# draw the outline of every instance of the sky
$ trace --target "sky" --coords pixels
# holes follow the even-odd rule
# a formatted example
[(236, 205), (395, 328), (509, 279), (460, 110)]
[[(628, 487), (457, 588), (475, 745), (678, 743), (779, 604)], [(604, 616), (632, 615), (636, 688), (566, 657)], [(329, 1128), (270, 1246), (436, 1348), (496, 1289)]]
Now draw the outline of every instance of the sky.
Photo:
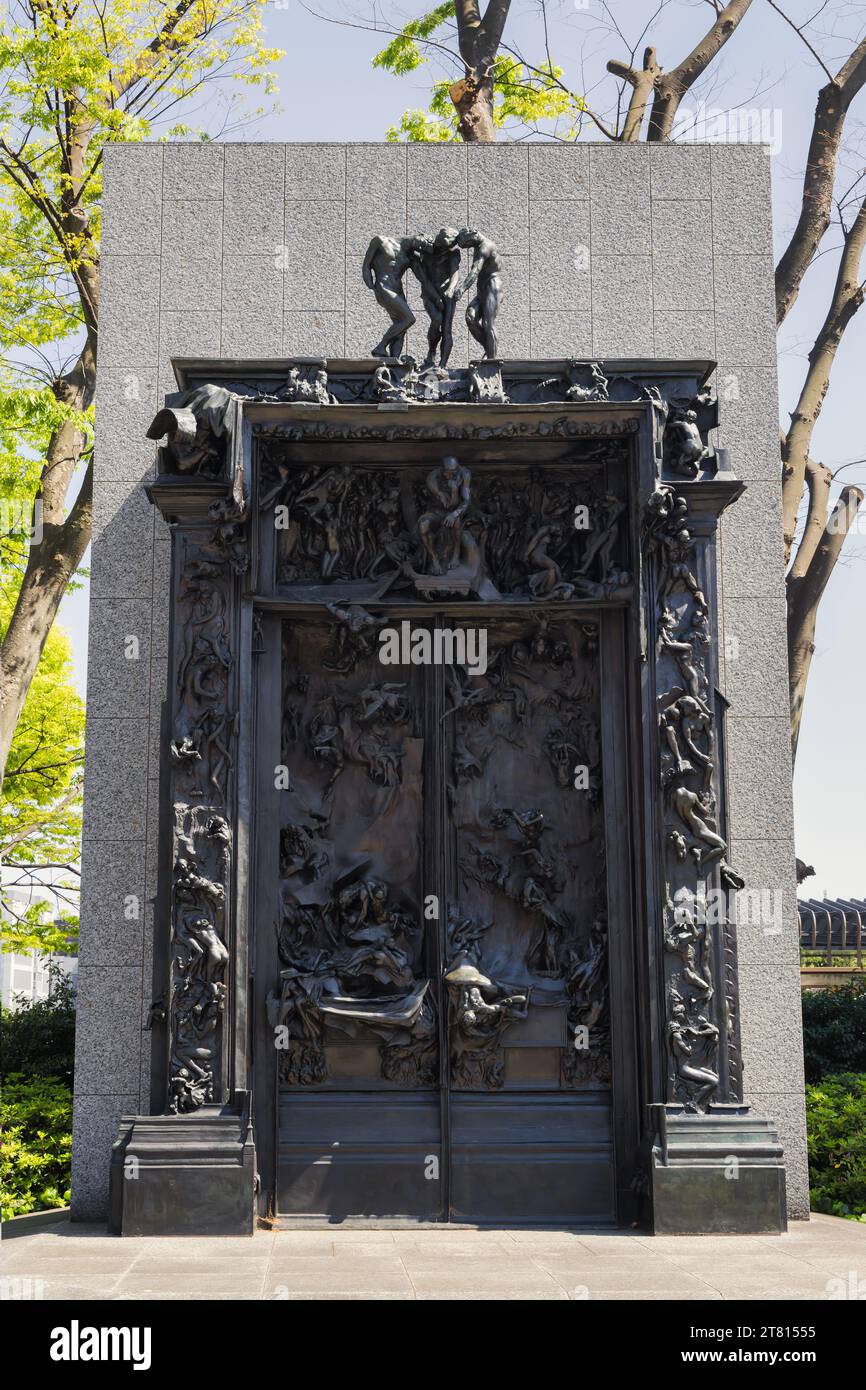
[[(862, 713), (866, 671), (866, 507), (822, 602), (799, 747), (794, 791), (797, 853), (817, 870), (804, 887), (807, 896), (866, 897), (866, 854), (864, 850), (866, 751)], [(453, 70), (431, 63), (402, 79), (372, 68), (372, 59), (390, 35), (368, 32), (374, 16), (386, 30), (426, 11), (420, 0), (400, 7), (355, 0), (310, 0), (318, 12), (350, 21), (350, 25), (328, 23), (295, 0), (274, 0), (265, 7), (265, 41), (287, 51), (278, 69), (281, 110), (226, 138), (301, 141), (378, 141), (406, 108), (426, 107), (430, 81)], [(712, 80), (693, 90), (691, 105), (723, 110), (762, 109), (773, 146), (774, 217), (777, 249), (783, 248), (796, 218), (816, 94), (827, 77), (801, 40), (765, 0), (757, 0), (712, 70)], [(615, 89), (604, 70), (607, 59), (628, 57), (628, 47), (643, 49), (642, 31), (658, 0), (556, 0), (546, 8), (550, 51), (571, 89), (582, 93), (603, 113)], [(866, 456), (861, 405), (866, 357), (866, 306), (847, 329), (834, 369), (829, 393), (814, 438), (812, 456), (833, 468)], [(796, 401), (814, 331), (826, 311), (838, 258), (828, 253), (811, 268), (796, 305), (780, 336), (779, 374), (782, 424)], [(708, 0), (671, 0), (650, 30), (660, 64), (670, 69), (692, 48), (713, 19)], [(860, 36), (862, 5), (831, 2), (808, 36), (833, 72)], [(544, 61), (542, 13), (535, 0), (513, 0), (505, 37), (531, 61)], [(86, 666), (87, 588), (63, 601), (61, 620), (73, 637), (77, 678), (83, 688)], [(843, 168), (855, 171), (866, 146), (866, 91), (862, 91), (849, 116)], [(794, 20), (805, 20), (819, 8), (813, 0), (787, 0), (787, 11)], [(842, 480), (866, 484), (866, 463), (846, 470)], [(839, 241), (829, 232), (825, 246)], [(214, 108), (213, 125), (222, 122)]]

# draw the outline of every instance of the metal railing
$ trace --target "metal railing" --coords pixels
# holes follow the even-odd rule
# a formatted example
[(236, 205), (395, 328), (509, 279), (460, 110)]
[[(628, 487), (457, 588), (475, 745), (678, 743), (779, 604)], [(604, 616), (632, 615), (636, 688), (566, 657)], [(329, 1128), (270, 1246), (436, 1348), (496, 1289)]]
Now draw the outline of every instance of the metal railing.
[(806, 955), (809, 966), (863, 970), (866, 951), (866, 900), (848, 899), (798, 900), (801, 958)]

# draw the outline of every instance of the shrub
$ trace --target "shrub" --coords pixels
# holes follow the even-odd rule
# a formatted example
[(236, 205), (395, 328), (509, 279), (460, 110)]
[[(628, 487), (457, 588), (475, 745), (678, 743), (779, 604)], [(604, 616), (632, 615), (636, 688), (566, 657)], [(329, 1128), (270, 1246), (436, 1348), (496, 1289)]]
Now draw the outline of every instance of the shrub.
[(806, 1087), (811, 1206), (814, 1211), (866, 1221), (866, 1075), (850, 1074), (826, 1075), (823, 1081)]
[(71, 1154), (72, 1093), (70, 1087), (58, 1078), (44, 1076), (28, 1077), (13, 1073), (5, 1080), (0, 1107), (0, 1121), (3, 1131), (2, 1161), (0, 1165), (3, 1219), (22, 1214), (66, 1205), (69, 1201)]
[(22, 1072), (32, 1076), (56, 1076), (71, 1085), (73, 1079), (75, 1019), (74, 988), (66, 973), (55, 965), (50, 966), (51, 994), (45, 999), (24, 1002), (20, 1008), (2, 1011), (2, 1073), (7, 1074)]
[(858, 980), (834, 989), (803, 992), (803, 1013), (805, 1072), (807, 1082), (816, 1083), (829, 1074), (839, 1073), (866, 1072), (866, 981)]

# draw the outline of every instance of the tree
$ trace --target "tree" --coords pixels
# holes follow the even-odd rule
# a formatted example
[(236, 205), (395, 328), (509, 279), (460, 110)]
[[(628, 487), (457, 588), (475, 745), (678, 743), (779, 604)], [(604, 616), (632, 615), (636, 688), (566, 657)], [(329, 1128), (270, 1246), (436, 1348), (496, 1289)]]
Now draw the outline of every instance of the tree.
[[(281, 54), (261, 44), (263, 0), (37, 0), (13, 0), (11, 17), (0, 30), (0, 61), (6, 76), (0, 97), (0, 338), (5, 349), (22, 355), (2, 383), (1, 428), (23, 436), (17, 483), (11, 492), (5, 479), (6, 516), (13, 512), (13, 548), (30, 531), (16, 595), (4, 622), (0, 661), (0, 781), (4, 774), (17, 723), (62, 598), (85, 553), (91, 535), (92, 459), (89, 418), (94, 396), (98, 340), (100, 207), (102, 148), (108, 142), (141, 140), (159, 131), (171, 136), (191, 133), (186, 123), (170, 124), (210, 82), (223, 96), (223, 120), (228, 125), (238, 104), (228, 95), (233, 79), (269, 94), (273, 89), (271, 66)], [(40, 461), (34, 479), (28, 446)]]
[(2, 911), (3, 951), (37, 950), (44, 954), (68, 953), (77, 939), (81, 782), (84, 734), (84, 705), (74, 686), (69, 638), (56, 624), (49, 634), (13, 737), (0, 804), (0, 866), (3, 876)]
[[(781, 432), (782, 493), (786, 572), (789, 685), (792, 751), (796, 753), (820, 602), (865, 495), (860, 487), (847, 483), (833, 501), (834, 471), (810, 457), (813, 434), (829, 388), (831, 371), (844, 331), (863, 302), (862, 258), (866, 236), (866, 201), (862, 173), (846, 191), (839, 193), (841, 151), (847, 114), (866, 81), (866, 38), (854, 43), (835, 71), (825, 63), (811, 37), (810, 27), (827, 6), (820, 6), (811, 19), (799, 25), (773, 0), (766, 0), (780, 20), (795, 31), (828, 80), (819, 89), (803, 177), (799, 215), (776, 268), (777, 324), (782, 326), (796, 301), (805, 275), (820, 253), (839, 250), (838, 270), (826, 314), (814, 338), (803, 383), (788, 428)], [(564, 128), (545, 129), (547, 138), (578, 139), (588, 124), (616, 143), (669, 141), (677, 136), (677, 117), (684, 97), (707, 72), (746, 19), (753, 0), (706, 0), (713, 15), (699, 41), (668, 71), (658, 63), (656, 46), (646, 43), (640, 63), (636, 56), (670, 0), (660, 0), (635, 43), (628, 42), (605, 3), (601, 23), (610, 38), (625, 45), (627, 58), (610, 58), (605, 69), (618, 83), (609, 114), (571, 89), (549, 54), (546, 0), (539, 0), (544, 59), (534, 64), (504, 39), (504, 25), (499, 28), (500, 51), (494, 62), (493, 116), (483, 137), (471, 126), (459, 132), (464, 139), (492, 138), (509, 117), (537, 134), (547, 118), (564, 118)], [(460, 11), (445, 5), (404, 26), (373, 62), (398, 74), (413, 70), (430, 52), (453, 61), (449, 28), (453, 16), (460, 32)], [(390, 138), (427, 139), (432, 128), (438, 138), (448, 138), (441, 82), (434, 87), (430, 121), (422, 112), (408, 112)], [(496, 119), (495, 91), (510, 92), (511, 110)], [(841, 246), (831, 249), (824, 238), (833, 224), (840, 229)], [(514, 98), (513, 89), (524, 88), (523, 107)], [(557, 110), (545, 107), (556, 99)]]

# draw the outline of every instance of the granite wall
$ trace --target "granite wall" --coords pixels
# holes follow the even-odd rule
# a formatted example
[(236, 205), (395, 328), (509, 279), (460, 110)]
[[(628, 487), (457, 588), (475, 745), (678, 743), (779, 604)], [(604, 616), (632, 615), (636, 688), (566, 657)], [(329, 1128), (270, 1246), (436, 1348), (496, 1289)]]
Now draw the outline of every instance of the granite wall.
[[(121, 1112), (149, 1110), (152, 902), (156, 890), (159, 735), (167, 652), (169, 532), (141, 488), (152, 475), (155, 451), (144, 432), (173, 381), (171, 357), (366, 356), (383, 329), (383, 316), (359, 276), (370, 235), (469, 224), (485, 231), (505, 255), (505, 299), (498, 323), (503, 357), (707, 357), (719, 361), (720, 439), (748, 490), (723, 519), (720, 551), (725, 693), (728, 699), (730, 858), (754, 889), (778, 895), (779, 914), (750, 910), (740, 928), (740, 987), (747, 1100), (776, 1120), (786, 1149), (791, 1217), (808, 1216), (786, 670), (768, 153), (758, 146), (466, 145), (148, 145), (106, 147), (80, 969), (72, 1214), (97, 1219), (105, 1212), (109, 1150)], [(454, 364), (468, 360), (467, 334), (460, 314)], [(408, 347), (423, 356), (423, 337), (416, 328)], [(130, 636), (138, 639), (138, 658), (129, 659)]]

